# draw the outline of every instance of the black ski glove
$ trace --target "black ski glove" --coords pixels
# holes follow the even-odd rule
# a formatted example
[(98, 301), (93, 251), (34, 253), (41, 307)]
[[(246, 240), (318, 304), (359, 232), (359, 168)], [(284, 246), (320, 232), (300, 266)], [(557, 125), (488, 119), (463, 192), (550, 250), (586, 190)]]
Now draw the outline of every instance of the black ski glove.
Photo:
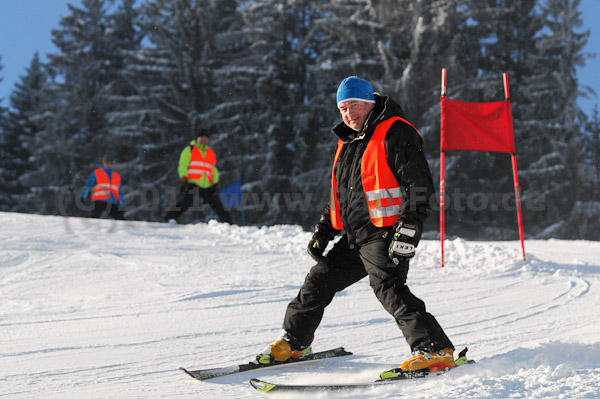
[(415, 247), (416, 249), (422, 233), (422, 224), (417, 221), (410, 221), (403, 218), (398, 221), (395, 228), (395, 232), (389, 247), (389, 257), (397, 266), (401, 259), (409, 259), (415, 256)]
[(323, 253), (325, 250), (330, 240), (334, 239), (334, 236), (329, 230), (326, 226), (320, 223), (316, 225), (315, 232), (312, 238), (309, 242), (307, 250), (309, 254), (315, 261), (320, 262), (324, 259)]
[(180, 196), (185, 196), (187, 193), (191, 185), (192, 184), (188, 183), (187, 178), (184, 180), (180, 180), (178, 185), (178, 189)]

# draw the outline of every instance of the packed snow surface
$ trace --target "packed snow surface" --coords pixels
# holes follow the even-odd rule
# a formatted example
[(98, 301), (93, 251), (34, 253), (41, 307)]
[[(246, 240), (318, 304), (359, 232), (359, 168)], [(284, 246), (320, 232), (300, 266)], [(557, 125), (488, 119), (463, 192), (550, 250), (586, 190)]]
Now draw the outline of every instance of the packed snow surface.
[[(203, 368), (245, 363), (278, 336), (286, 305), (295, 295), (312, 263), (304, 248), (312, 235), (295, 226), (242, 227), (216, 223), (181, 225), (0, 213), (0, 397), (23, 398), (260, 398), (247, 382), (250, 377), (285, 383), (329, 383), (369, 381), (377, 378), (381, 371), (399, 365), (411, 352), (394, 322), (377, 301), (365, 279), (337, 295), (327, 310), (313, 344), (315, 352), (343, 345), (353, 356), (239, 374), (199, 383), (181, 372), (178, 367)], [(410, 268), (408, 285), (426, 303), (459, 350), (466, 346), (476, 363), (434, 378), (404, 382), (368, 390), (310, 395), (315, 398), (600, 398), (600, 243), (581, 241), (526, 241), (527, 261), (522, 260), (519, 242), (471, 242), (458, 239), (446, 241), (446, 268), (439, 268), (439, 241), (422, 241)]]

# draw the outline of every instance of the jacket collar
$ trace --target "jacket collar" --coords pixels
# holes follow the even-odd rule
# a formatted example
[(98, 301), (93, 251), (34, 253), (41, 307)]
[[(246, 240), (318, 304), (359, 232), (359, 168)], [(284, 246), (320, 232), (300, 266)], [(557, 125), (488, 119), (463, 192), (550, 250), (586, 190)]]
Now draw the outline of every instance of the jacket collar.
[(190, 146), (194, 146), (199, 148), (200, 150), (205, 151), (208, 147), (208, 145), (202, 145), (197, 142), (197, 140), (193, 140), (190, 142)]

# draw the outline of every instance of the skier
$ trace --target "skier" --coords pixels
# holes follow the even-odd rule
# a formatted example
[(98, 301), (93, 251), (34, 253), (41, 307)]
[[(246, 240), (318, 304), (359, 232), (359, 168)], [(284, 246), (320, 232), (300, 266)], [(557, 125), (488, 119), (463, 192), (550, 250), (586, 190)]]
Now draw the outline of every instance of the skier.
[[(310, 270), (296, 298), (289, 303), (284, 317), (282, 335), (255, 357), (254, 364), (269, 364), (310, 355), (313, 335), (321, 321), (325, 308), (332, 300), (335, 294), (367, 276), (376, 296), (383, 306), (394, 318), (412, 351), (412, 356), (395, 369), (382, 373), (381, 378), (391, 378), (402, 372), (410, 372), (436, 365), (455, 366), (453, 358), (454, 347), (434, 317), (426, 311), (424, 302), (411, 293), (406, 284), (409, 263), (419, 242), (434, 188), (430, 170), (423, 151), (422, 140), (418, 132), (404, 117), (402, 108), (389, 97), (374, 93), (370, 83), (353, 75), (343, 80), (337, 91), (337, 105), (343, 120), (332, 130), (339, 140), (333, 163), (330, 200), (316, 226), (314, 234), (308, 245), (308, 253), (318, 262)], [(324, 252), (329, 242), (340, 234), (344, 234), (325, 256)]]
[(167, 222), (171, 220), (175, 220), (192, 205), (194, 199), (194, 195), (200, 195), (213, 209), (221, 222), (232, 223), (231, 215), (225, 209), (218, 196), (219, 175), (216, 166), (216, 157), (215, 153), (209, 146), (210, 131), (204, 128), (199, 128), (197, 132), (197, 138), (182, 150), (179, 162), (178, 171), (180, 178), (182, 197), (175, 207), (170, 209), (164, 217), (162, 221)]
[(91, 197), (94, 207), (91, 213), (91, 218), (98, 218), (109, 215), (113, 218), (119, 220), (125, 220), (123, 213), (119, 208), (123, 203), (121, 192), (121, 178), (120, 174), (113, 170), (113, 159), (108, 155), (103, 156), (103, 167), (94, 170), (86, 182), (80, 197), (84, 201), (91, 191)]

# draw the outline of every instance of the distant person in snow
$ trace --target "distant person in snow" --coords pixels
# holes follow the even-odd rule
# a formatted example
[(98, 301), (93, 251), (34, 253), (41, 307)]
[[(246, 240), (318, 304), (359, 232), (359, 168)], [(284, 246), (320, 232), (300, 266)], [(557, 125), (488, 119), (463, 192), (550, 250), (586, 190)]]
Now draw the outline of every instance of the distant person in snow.
[(120, 174), (113, 170), (113, 159), (108, 155), (103, 156), (103, 167), (94, 170), (86, 182), (80, 198), (84, 201), (91, 191), (91, 199), (94, 206), (91, 213), (91, 217), (98, 218), (110, 216), (115, 219), (124, 220), (123, 212), (119, 210), (119, 206), (123, 204), (121, 192), (121, 178)]
[(194, 196), (199, 196), (212, 207), (221, 222), (232, 223), (231, 215), (225, 209), (219, 198), (219, 175), (216, 166), (216, 157), (215, 153), (209, 146), (210, 131), (201, 127), (196, 133), (196, 139), (191, 141), (190, 144), (183, 149), (180, 155), (178, 170), (180, 181), (180, 188), (181, 198), (174, 207), (169, 210), (162, 220), (165, 222), (174, 221), (193, 204)]
[[(414, 126), (407, 121), (400, 106), (390, 98), (373, 92), (372, 84), (353, 75), (342, 81), (337, 92), (337, 105), (343, 120), (332, 130), (338, 139), (331, 176), (330, 200), (320, 218), (308, 247), (308, 252), (317, 264), (311, 268), (296, 298), (289, 303), (284, 318), (282, 336), (268, 346), (251, 362), (257, 365), (283, 362), (310, 354), (315, 331), (320, 324), (325, 309), (337, 293), (367, 276), (374, 293), (385, 309), (392, 315), (414, 354), (397, 368), (382, 373), (381, 378), (391, 378), (418, 370), (455, 367), (453, 345), (432, 314), (427, 313), (424, 302), (411, 293), (406, 284), (410, 258), (414, 257), (429, 207), (429, 199), (435, 192), (430, 170), (423, 151), (422, 139)], [(341, 237), (325, 257), (324, 252), (329, 242), (342, 233)]]

